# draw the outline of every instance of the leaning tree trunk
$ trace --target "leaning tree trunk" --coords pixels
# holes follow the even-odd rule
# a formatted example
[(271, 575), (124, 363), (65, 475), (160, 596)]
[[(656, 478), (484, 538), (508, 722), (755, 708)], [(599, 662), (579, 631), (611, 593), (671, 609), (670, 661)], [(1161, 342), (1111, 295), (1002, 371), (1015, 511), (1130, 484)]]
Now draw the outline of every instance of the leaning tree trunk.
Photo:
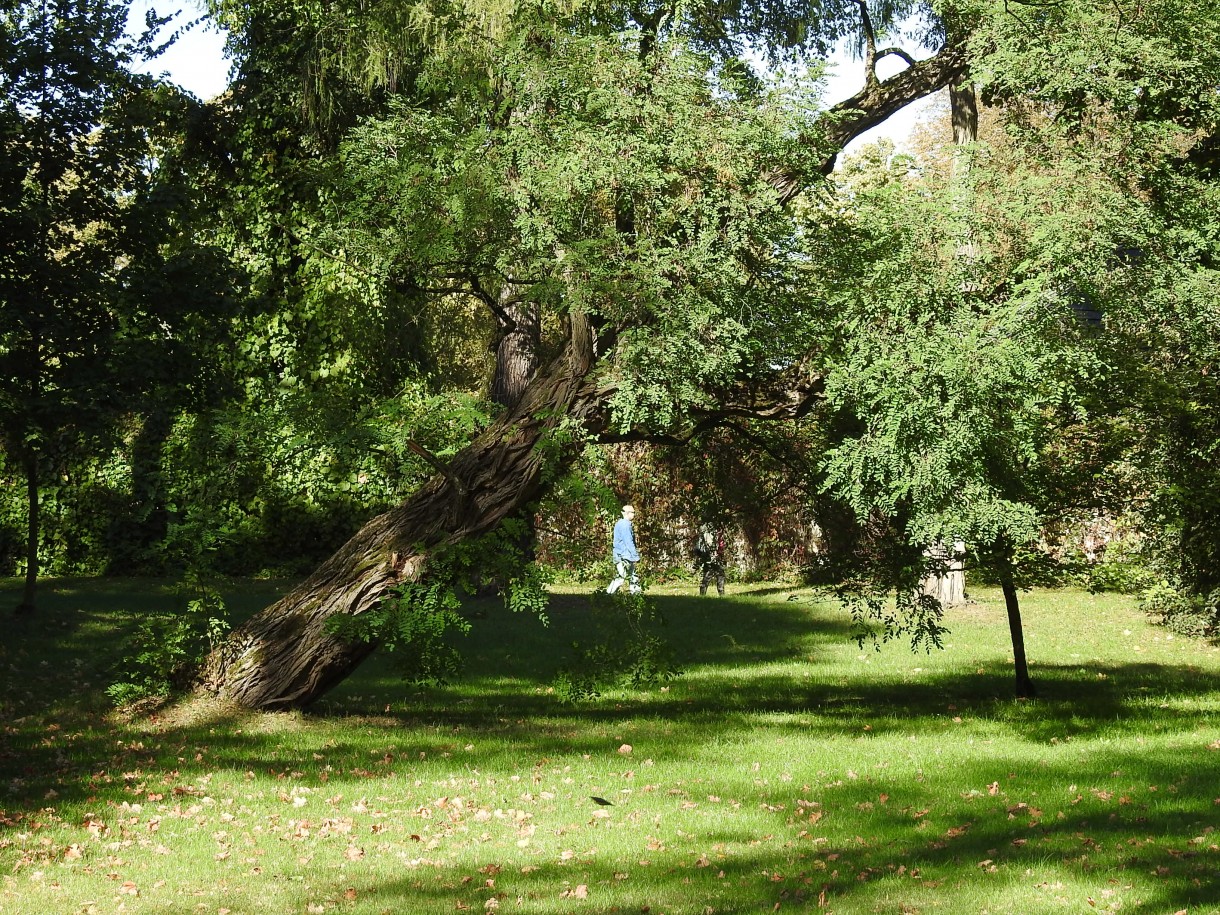
[[(567, 345), (559, 358), (530, 382), (519, 404), (454, 458), (448, 466), (402, 505), (372, 520), (304, 582), (278, 602), (254, 616), (205, 659), (200, 675), (200, 687), (250, 708), (273, 709), (307, 706), (344, 678), (374, 649), (372, 645), (350, 644), (326, 633), (326, 621), (339, 614), (356, 615), (374, 608), (390, 587), (419, 578), (434, 549), (488, 532), (541, 493), (546, 450), (538, 447), (549, 433), (569, 423), (600, 433), (612, 391), (598, 386), (592, 375), (595, 359), (588, 319), (573, 315)], [(882, 82), (873, 73), (863, 90), (834, 108), (823, 129), (810, 139), (822, 155), (822, 171), (828, 174), (842, 145), (910, 102), (940, 88), (959, 75), (965, 64), (965, 45), (956, 44)], [(807, 185), (807, 174), (799, 170), (769, 175), (782, 203), (790, 202)]]
[(356, 615), (373, 609), (391, 587), (419, 578), (431, 554), (439, 547), (486, 533), (539, 494), (549, 450), (538, 446), (562, 422), (574, 421), (596, 431), (611, 392), (598, 386), (592, 376), (594, 357), (589, 322), (574, 316), (565, 349), (557, 359), (528, 386), (519, 404), (457, 455), (446, 468), (401, 505), (369, 522), (303, 583), (273, 605), (256, 614), (205, 659), (200, 676), (200, 688), (253, 709), (305, 708), (342, 680), (375, 649), (373, 645), (350, 643), (326, 632), (327, 621), (338, 615)]

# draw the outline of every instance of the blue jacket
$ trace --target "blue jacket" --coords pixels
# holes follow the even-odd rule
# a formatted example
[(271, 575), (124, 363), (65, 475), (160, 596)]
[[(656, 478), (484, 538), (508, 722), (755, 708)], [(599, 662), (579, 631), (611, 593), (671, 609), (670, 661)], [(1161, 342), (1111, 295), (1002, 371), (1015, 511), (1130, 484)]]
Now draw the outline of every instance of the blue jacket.
[(632, 523), (626, 518), (621, 518), (615, 524), (613, 530), (613, 561), (626, 560), (636, 563), (640, 558), (635, 544)]

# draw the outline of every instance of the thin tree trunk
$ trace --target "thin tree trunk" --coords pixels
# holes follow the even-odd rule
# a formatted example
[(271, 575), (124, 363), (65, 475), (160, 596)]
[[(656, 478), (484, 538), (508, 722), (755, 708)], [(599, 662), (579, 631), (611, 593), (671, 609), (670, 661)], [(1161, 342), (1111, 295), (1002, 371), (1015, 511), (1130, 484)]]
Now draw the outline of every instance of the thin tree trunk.
[(39, 569), (40, 511), (39, 484), (36, 458), (32, 457), (25, 463), (27, 492), (27, 512), (26, 571), (22, 601), (16, 606), (16, 614), (21, 615), (31, 614), (35, 611), (36, 592)]
[(1005, 570), (1002, 575), (1001, 585), (1007, 610), (1014, 660), (1016, 694), (1017, 698), (1027, 699), (1036, 697), (1036, 691), (1030, 678), (1027, 665), (1022, 622), (1020, 613), (1018, 594), (1011, 572)]
[(575, 315), (564, 352), (528, 386), (519, 404), (456, 456), (448, 466), (402, 505), (372, 520), (304, 582), (277, 603), (255, 615), (206, 658), (201, 670), (200, 687), (249, 708), (265, 709), (306, 708), (353, 671), (374, 649), (373, 645), (348, 643), (325, 632), (327, 620), (338, 614), (356, 615), (373, 609), (393, 586), (419, 579), (434, 549), (488, 532), (540, 494), (549, 450), (540, 446), (562, 421), (572, 421), (598, 432), (611, 391), (600, 387), (590, 378), (594, 363), (591, 333), (586, 320)]

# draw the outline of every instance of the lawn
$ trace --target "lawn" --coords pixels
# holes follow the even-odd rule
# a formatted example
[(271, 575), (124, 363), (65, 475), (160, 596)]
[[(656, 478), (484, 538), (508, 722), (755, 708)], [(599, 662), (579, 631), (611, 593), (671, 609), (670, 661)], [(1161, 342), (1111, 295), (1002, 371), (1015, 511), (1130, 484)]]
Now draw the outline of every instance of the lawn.
[[(784, 585), (739, 586), (726, 599), (698, 598), (691, 586), (654, 589), (685, 674), (670, 683), (573, 706), (560, 703), (549, 684), (587, 620), (587, 601), (577, 588), (554, 595), (549, 625), (490, 606), (466, 640), (467, 672), (448, 687), (405, 686), (377, 656), (309, 713), (253, 714), (195, 698), (141, 719), (111, 713), (102, 692), (125, 631), (148, 609), (173, 600), (168, 590), (144, 581), (49, 581), (38, 618), (7, 626), (0, 654), (0, 914), (66, 913), (309, 913), (638, 913), (686, 915), (804, 910), (841, 913), (1220, 912), (1220, 726), (1220, 650), (1149, 625), (1127, 597), (1052, 590), (1025, 594), (1026, 640), (1039, 700), (1014, 701), (1004, 606), (998, 591), (977, 590), (970, 605), (950, 612), (944, 651), (914, 654), (902, 644), (860, 649), (835, 602)], [(231, 586), (230, 604), (239, 615), (271, 601), (281, 586), (257, 581)], [(0, 607), (17, 603), (17, 582), (0, 587)]]

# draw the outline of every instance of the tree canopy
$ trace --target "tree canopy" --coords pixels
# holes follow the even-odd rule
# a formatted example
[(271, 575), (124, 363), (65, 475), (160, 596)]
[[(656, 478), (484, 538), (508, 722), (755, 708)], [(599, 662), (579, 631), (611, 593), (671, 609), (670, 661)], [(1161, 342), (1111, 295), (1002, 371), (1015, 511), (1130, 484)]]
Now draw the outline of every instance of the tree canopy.
[[(936, 638), (940, 618), (908, 587), (935, 545), (963, 540), (1011, 594), (1036, 576), (1048, 533), (1085, 516), (1137, 515), (1160, 569), (1192, 595), (1214, 590), (1214, 456), (1216, 63), (1206, 4), (844, 3), (291, 3), (213, 1), (237, 65), (231, 91), (203, 106), (129, 73), (118, 2), (57, 19), (38, 4), (13, 4), (7, 169), (12, 233), (1, 357), (15, 366), (4, 404), (5, 463), (33, 466), (83, 415), (142, 480), (140, 502), (160, 506), (142, 559), (289, 570), (298, 556), (329, 557), (297, 589), (237, 632), (204, 666), (206, 686), (250, 706), (306, 706), (375, 648), (338, 639), (332, 619), (370, 614), (387, 594), (456, 568), (452, 553), (525, 516), (589, 445), (628, 443), (699, 447), (759, 479), (772, 475), (801, 492), (788, 502), (829, 525), (861, 573), (898, 593), (898, 615), (881, 615), (882, 630)], [(844, 146), (910, 102), (951, 87), (957, 127), (973, 126), (974, 95), (982, 101), (978, 138), (960, 129), (907, 157), (878, 148), (844, 161)], [(832, 107), (821, 98), (827, 51), (854, 42), (861, 54), (860, 91)], [(876, 64), (890, 56), (907, 66), (882, 80)]]

